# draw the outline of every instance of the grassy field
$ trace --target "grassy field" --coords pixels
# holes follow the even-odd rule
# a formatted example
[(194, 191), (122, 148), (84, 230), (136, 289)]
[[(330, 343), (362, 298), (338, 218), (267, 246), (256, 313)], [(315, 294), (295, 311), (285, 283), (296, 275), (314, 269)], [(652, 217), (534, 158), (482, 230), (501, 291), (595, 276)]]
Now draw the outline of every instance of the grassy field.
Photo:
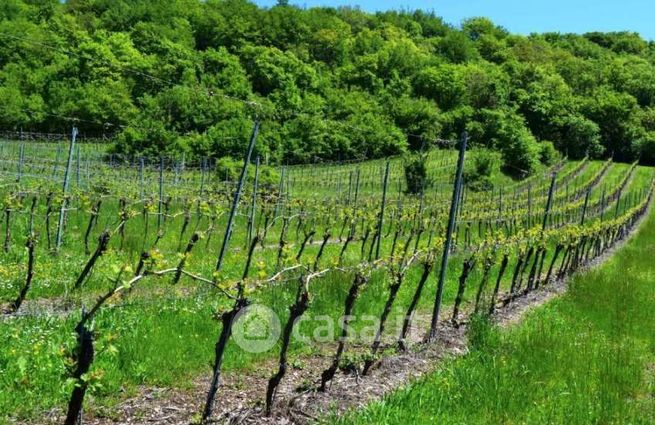
[(566, 295), (528, 314), (523, 323), (508, 330), (499, 329), (483, 322), (476, 323), (471, 330), (471, 352), (466, 357), (449, 361), (439, 371), (371, 406), (338, 422), (342, 424), (384, 423), (389, 424), (413, 423), (426, 424), (651, 424), (655, 422), (655, 269), (651, 263), (655, 250), (655, 212), (651, 211), (650, 216), (636, 236), (611, 259), (600, 267), (573, 277)]

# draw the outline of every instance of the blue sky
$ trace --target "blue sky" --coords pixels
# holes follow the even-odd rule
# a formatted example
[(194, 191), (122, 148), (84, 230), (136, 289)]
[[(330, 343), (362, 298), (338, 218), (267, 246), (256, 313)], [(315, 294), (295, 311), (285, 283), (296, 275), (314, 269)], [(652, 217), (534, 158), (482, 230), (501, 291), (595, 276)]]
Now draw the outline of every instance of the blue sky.
[[(582, 33), (590, 31), (614, 31), (627, 30), (639, 32), (646, 39), (655, 40), (655, 0), (649, 0), (437, 0), (431, 1), (405, 0), (290, 0), (291, 3), (302, 7), (321, 6), (342, 6), (347, 5), (360, 6), (363, 10), (372, 11), (395, 9), (420, 9), (433, 11), (450, 23), (459, 24), (464, 17), (485, 16), (514, 33), (527, 34), (534, 32), (552, 31)], [(254, 0), (258, 5), (273, 6), (277, 0)]]

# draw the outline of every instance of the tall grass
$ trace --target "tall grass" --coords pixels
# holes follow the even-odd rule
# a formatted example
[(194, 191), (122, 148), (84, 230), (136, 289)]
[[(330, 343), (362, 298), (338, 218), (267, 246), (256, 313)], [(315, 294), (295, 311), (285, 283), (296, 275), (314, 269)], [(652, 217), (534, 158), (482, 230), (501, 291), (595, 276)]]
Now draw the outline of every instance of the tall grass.
[(528, 314), (523, 323), (509, 330), (502, 330), (482, 322), (476, 323), (471, 330), (471, 353), (463, 358), (450, 360), (438, 371), (360, 412), (339, 420), (343, 424), (383, 423), (388, 424), (426, 423), (456, 424), (655, 424), (655, 269), (652, 260), (655, 250), (655, 213), (651, 213), (647, 223), (633, 240), (608, 262), (595, 270), (574, 276), (566, 295)]

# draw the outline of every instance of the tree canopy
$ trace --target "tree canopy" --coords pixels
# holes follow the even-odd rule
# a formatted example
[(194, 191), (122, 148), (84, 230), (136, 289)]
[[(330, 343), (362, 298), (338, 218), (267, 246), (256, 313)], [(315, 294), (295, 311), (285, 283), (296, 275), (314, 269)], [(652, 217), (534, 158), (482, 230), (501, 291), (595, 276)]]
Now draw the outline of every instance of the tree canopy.
[(273, 162), (299, 163), (317, 160), (364, 159), (426, 149), (436, 138), (451, 139), (468, 129), (472, 144), (498, 149), (508, 170), (524, 176), (534, 170), (544, 143), (573, 158), (614, 156), (617, 160), (655, 162), (655, 45), (630, 32), (612, 33), (514, 35), (485, 18), (472, 18), (453, 28), (433, 13), (418, 11), (367, 13), (353, 7), (299, 9), (282, 0), (273, 8), (260, 8), (245, 0), (33, 0), (4, 0), (0, 6), (0, 128), (50, 132), (65, 131), (74, 117), (86, 132), (115, 134), (115, 151), (130, 154), (185, 154), (217, 157), (242, 155), (255, 113), (264, 123), (256, 150)]

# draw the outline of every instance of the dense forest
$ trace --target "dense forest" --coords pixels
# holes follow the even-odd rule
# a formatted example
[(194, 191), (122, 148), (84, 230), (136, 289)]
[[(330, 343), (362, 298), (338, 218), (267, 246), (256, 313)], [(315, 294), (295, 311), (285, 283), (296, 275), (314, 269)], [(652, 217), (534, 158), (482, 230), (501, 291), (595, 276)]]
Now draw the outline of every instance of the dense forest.
[(613, 156), (617, 160), (655, 163), (655, 45), (630, 32), (612, 33), (514, 35), (484, 18), (471, 18), (455, 28), (433, 13), (414, 11), (370, 14), (354, 8), (296, 8), (283, 1), (268, 10), (244, 0), (3, 0), (0, 5), (0, 129), (51, 132), (69, 131), (73, 118), (84, 132), (112, 134), (118, 153), (203, 155), (212, 157), (241, 156), (255, 117), (263, 122), (257, 151), (273, 164), (372, 158), (428, 148), (439, 139), (452, 139), (467, 129), (472, 144), (500, 150), (507, 169), (523, 175), (534, 170), (539, 159), (555, 148), (572, 158)]

